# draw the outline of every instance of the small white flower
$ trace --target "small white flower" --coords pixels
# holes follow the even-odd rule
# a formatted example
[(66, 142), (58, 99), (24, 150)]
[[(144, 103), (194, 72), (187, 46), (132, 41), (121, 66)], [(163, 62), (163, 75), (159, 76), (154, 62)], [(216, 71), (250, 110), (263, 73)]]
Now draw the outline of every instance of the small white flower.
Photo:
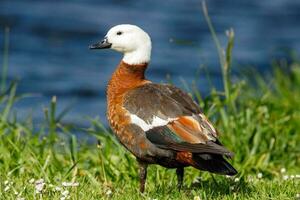
[(297, 193), (296, 196), (298, 199), (300, 197), (300, 193)]
[(67, 198), (63, 196), (63, 197), (60, 198), (60, 200), (65, 200)]
[(225, 175), (225, 177), (229, 179), (230, 178), (232, 177), (228, 175)]
[(295, 175), (296, 178), (299, 179), (300, 179), (300, 174)]
[(37, 193), (41, 193), (43, 191), (45, 184), (46, 183), (37, 183), (39, 184), (35, 184), (35, 189)]
[(289, 176), (288, 175), (284, 175), (283, 178), (283, 180), (288, 180), (289, 178)]
[(113, 193), (112, 192), (109, 188), (106, 192), (106, 195), (109, 196)]
[(36, 180), (35, 184), (37, 184), (44, 183), (44, 179), (38, 179), (40, 180)]
[(260, 179), (264, 176), (263, 175), (262, 173), (258, 173), (257, 176), (258, 179)]
[(282, 174), (286, 172), (286, 168), (281, 168), (280, 172), (282, 173)]
[(57, 186), (56, 188), (55, 186), (55, 191), (62, 191), (62, 188)]
[(18, 200), (25, 200), (25, 198), (20, 197), (18, 198), (16, 199)]
[(235, 182), (239, 182), (240, 179), (239, 178), (235, 178), (234, 181)]
[(66, 190), (62, 192), (62, 195), (65, 197), (69, 195), (69, 191), (67, 190)]
[(200, 196), (194, 196), (194, 199), (192, 200), (201, 200)]
[(9, 183), (9, 181), (7, 179), (4, 183), (4, 185), (8, 185)]
[(13, 193), (16, 195), (18, 195), (18, 192), (16, 191)]
[(231, 185), (230, 190), (234, 190), (234, 186), (232, 186)]
[(10, 188), (10, 186), (6, 186), (4, 189), (4, 192), (7, 192)]
[(78, 187), (79, 185), (79, 183), (77, 182), (63, 182), (62, 185), (66, 187)]
[(44, 187), (44, 183), (40, 184), (39, 184), (35, 186), (36, 191), (37, 193), (41, 193), (43, 191)]
[(29, 183), (32, 184), (34, 183), (35, 179), (33, 178), (29, 180)]
[(35, 188), (37, 193), (41, 193), (44, 188), (45, 184), (43, 179), (40, 179), (36, 181), (35, 184)]

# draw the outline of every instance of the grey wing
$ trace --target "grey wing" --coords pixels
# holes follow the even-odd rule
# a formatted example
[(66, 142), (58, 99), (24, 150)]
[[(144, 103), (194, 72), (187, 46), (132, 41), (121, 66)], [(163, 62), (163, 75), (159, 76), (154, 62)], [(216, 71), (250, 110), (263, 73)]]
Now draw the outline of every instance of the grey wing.
[(187, 107), (189, 102), (181, 98), (180, 99), (178, 94), (174, 93), (169, 87), (163, 87), (166, 85), (162, 85), (149, 83), (134, 89), (128, 92), (124, 99), (123, 107), (128, 111), (133, 114), (145, 121), (151, 123), (154, 117), (157, 117), (164, 120), (176, 118), (180, 116), (187, 116), (192, 115), (196, 108), (191, 109)]

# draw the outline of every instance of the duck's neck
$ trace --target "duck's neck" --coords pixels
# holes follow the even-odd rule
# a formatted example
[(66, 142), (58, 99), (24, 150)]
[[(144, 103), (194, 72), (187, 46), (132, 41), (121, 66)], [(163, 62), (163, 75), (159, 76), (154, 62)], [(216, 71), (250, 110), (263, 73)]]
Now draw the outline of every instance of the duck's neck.
[(149, 82), (149, 81), (145, 79), (145, 75), (144, 74), (147, 67), (148, 63), (138, 64), (132, 65), (128, 64), (123, 61), (122, 60), (113, 74), (108, 84), (107, 90), (107, 94), (108, 102), (112, 101), (113, 100), (120, 99), (120, 94), (121, 96), (124, 94), (129, 90)]
[(148, 63), (150, 62), (151, 52), (151, 44), (147, 45), (145, 45), (139, 49), (135, 50), (136, 51), (127, 52), (124, 54), (123, 61), (128, 64), (133, 65), (139, 65), (139, 63)]
[(138, 48), (132, 51), (126, 51), (124, 54), (123, 61), (128, 64), (133, 65), (137, 65), (141, 63), (149, 63), (151, 58), (151, 52), (152, 46), (150, 37), (146, 34), (142, 41), (139, 42)]

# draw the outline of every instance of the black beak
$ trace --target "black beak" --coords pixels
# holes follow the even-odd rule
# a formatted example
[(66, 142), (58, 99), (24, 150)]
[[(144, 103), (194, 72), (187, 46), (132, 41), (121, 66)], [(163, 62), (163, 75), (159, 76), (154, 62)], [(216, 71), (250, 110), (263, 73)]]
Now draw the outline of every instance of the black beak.
[(89, 46), (89, 49), (103, 49), (110, 48), (112, 44), (108, 42), (107, 38), (106, 37), (100, 42), (96, 43)]

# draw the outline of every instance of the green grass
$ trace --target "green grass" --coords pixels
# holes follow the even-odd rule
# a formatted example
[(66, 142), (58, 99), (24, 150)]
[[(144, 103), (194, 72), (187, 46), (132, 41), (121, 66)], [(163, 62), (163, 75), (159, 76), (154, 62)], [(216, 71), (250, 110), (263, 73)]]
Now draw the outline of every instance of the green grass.
[[(158, 166), (151, 166), (149, 170), (146, 190), (145, 194), (139, 194), (138, 186), (137, 166), (134, 157), (129, 154), (101, 124), (98, 119), (91, 119), (90, 129), (80, 129), (87, 137), (78, 137), (73, 133), (74, 128), (60, 123), (63, 113), (56, 113), (56, 98), (52, 99), (48, 109), (45, 109), (45, 122), (40, 128), (34, 129), (30, 119), (22, 122), (17, 120), (12, 109), (14, 101), (21, 99), (15, 95), (16, 84), (12, 84), (0, 98), (1, 105), (0, 132), (0, 199), (15, 199), (19, 196), (28, 199), (59, 199), (63, 192), (54, 190), (56, 186), (69, 191), (71, 199), (192, 199), (196, 196), (206, 199), (296, 199), (300, 187), (299, 178), (283, 179), (287, 175), (295, 175), (300, 173), (299, 142), (299, 136), (300, 102), (296, 100), (300, 98), (300, 65), (297, 61), (289, 65), (282, 63), (274, 68), (271, 81), (264, 81), (260, 75), (255, 75), (255, 81), (239, 81), (232, 85), (232, 94), (238, 90), (234, 102), (236, 109), (230, 110), (222, 93), (212, 88), (211, 94), (205, 98), (201, 98), (199, 93), (195, 93), (195, 97), (202, 100), (201, 105), (216, 125), (222, 134), (221, 138), (222, 142), (236, 153), (233, 164), (239, 171), (238, 180), (201, 172), (187, 167), (184, 188), (179, 192), (176, 188), (176, 179), (174, 170), (167, 170)], [(35, 189), (36, 185), (35, 181), (42, 178), (46, 184), (41, 194), (36, 193)], [(61, 182), (79, 182), (79, 187), (63, 187)], [(89, 143), (84, 139), (88, 137), (95, 137), (95, 143)], [(281, 168), (286, 168), (287, 172), (281, 173)], [(261, 179), (256, 178), (259, 173), (263, 175)]]
[[(248, 76), (242, 75), (234, 83), (230, 75), (231, 57), (234, 38), (233, 29), (228, 32), (228, 44), (224, 52), (215, 34), (206, 10), (204, 12), (220, 56), (220, 64), (223, 76), (224, 89), (220, 92), (212, 86), (210, 94), (204, 98), (200, 93), (197, 88), (192, 86), (191, 93), (222, 134), (221, 141), (230, 149), (236, 153), (232, 163), (240, 172), (235, 178), (228, 178), (223, 176), (213, 175), (187, 167), (183, 190), (177, 191), (175, 171), (154, 165), (149, 168), (146, 191), (143, 195), (138, 192), (138, 184), (137, 165), (135, 159), (119, 144), (111, 133), (103, 127), (98, 119), (89, 119), (90, 127), (84, 129), (60, 123), (69, 108), (57, 114), (56, 107), (57, 101), (55, 97), (51, 100), (49, 107), (44, 109), (45, 119), (41, 126), (35, 127), (32, 123), (30, 118), (20, 121), (13, 106), (16, 101), (22, 101), (22, 96), (16, 95), (17, 86), (14, 82), (7, 86), (6, 81), (2, 80), (0, 100), (0, 199), (61, 199), (67, 189), (69, 199), (198, 199), (273, 199), (299, 199), (300, 187), (300, 178), (295, 176), (300, 173), (300, 62), (295, 59), (292, 63), (281, 61), (272, 63), (273, 71), (269, 74), (269, 78), (254, 72), (249, 73)], [(72, 187), (62, 186), (63, 182), (77, 182), (80, 186)], [(37, 193), (37, 187), (44, 183), (42, 193)], [(3, 71), (7, 71), (7, 55), (6, 55)], [(93, 137), (95, 142), (87, 142), (88, 137)], [(85, 136), (78, 136), (78, 130)], [(286, 168), (286, 172), (281, 172), (282, 168)], [(38, 183), (40, 179), (44, 179), (43, 183)]]

